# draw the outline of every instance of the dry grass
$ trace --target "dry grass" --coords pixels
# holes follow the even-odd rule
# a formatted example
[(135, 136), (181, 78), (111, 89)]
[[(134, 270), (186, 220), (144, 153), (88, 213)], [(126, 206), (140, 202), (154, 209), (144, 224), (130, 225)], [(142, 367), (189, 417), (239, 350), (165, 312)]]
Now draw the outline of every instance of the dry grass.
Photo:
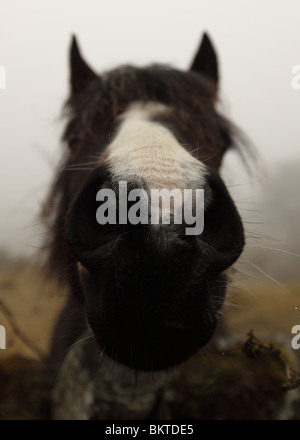
[(296, 281), (287, 283), (283, 287), (273, 282), (254, 284), (247, 290), (241, 291), (237, 294), (233, 294), (232, 301), (236, 306), (228, 306), (225, 313), (228, 317), (230, 330), (234, 336), (238, 337), (247, 333), (250, 329), (254, 329), (257, 337), (262, 338), (280, 338), (291, 339), (291, 328), (295, 325), (300, 323), (300, 281)]
[[(0, 300), (11, 312), (15, 321), (23, 334), (33, 342), (43, 353), (47, 353), (52, 329), (56, 318), (65, 300), (66, 294), (55, 282), (46, 279), (39, 268), (35, 267), (29, 262), (25, 260), (5, 261), (0, 270)], [(257, 337), (270, 339), (280, 335), (287, 339), (291, 339), (291, 328), (295, 325), (300, 323), (300, 281), (286, 285), (286, 290), (273, 282), (248, 286), (248, 290), (244, 290), (239, 286), (228, 300), (229, 305), (225, 306), (223, 311), (227, 319), (229, 329), (233, 337), (244, 339), (249, 330), (253, 329)], [(6, 315), (0, 307), (0, 324), (6, 326), (7, 338), (7, 349), (0, 351), (1, 357), (12, 354), (16, 354), (33, 359), (37, 358), (36, 353), (30, 348), (16, 335), (7, 319)]]
[[(51, 333), (56, 318), (65, 300), (66, 292), (58, 288), (57, 284), (53, 281), (46, 280), (41, 271), (26, 260), (17, 260), (13, 261), (3, 261), (0, 270), (0, 301), (10, 312), (15, 323), (24, 337), (29, 339), (45, 356), (48, 350)], [(27, 358), (36, 359), (38, 356), (33, 350), (16, 335), (12, 327), (8, 315), (4, 309), (0, 307), (0, 324), (5, 326), (6, 330), (6, 350), (1, 350), (0, 353), (1, 358), (14, 354), (18, 354)]]
[[(6, 326), (7, 336), (7, 350), (0, 350), (0, 376), (1, 380), (0, 405), (0, 419), (30, 419), (51, 418), (50, 394), (55, 376), (39, 361), (47, 354), (53, 325), (66, 297), (66, 292), (59, 289), (56, 283), (46, 279), (38, 268), (28, 261), (2, 261), (0, 254), (0, 293), (0, 325)], [(224, 356), (221, 350), (213, 364), (217, 364), (219, 373), (222, 369), (222, 383), (217, 382), (219, 375), (208, 365), (213, 378), (209, 379), (206, 373), (199, 376), (199, 365), (205, 366), (202, 361), (196, 365), (197, 376), (203, 378), (196, 391), (194, 382), (190, 387), (189, 382), (194, 380), (194, 375), (188, 370), (188, 380), (175, 384), (176, 393), (183, 392), (183, 400), (189, 403), (188, 418), (211, 417), (210, 410), (215, 414), (217, 398), (214, 393), (214, 386), (219, 397), (221, 387), (228, 378), (228, 390), (239, 388), (241, 398), (247, 395), (250, 399), (245, 405), (247, 418), (270, 418), (266, 411), (273, 402), (270, 398), (276, 390), (281, 390), (282, 377), (276, 378), (280, 372), (274, 371), (273, 363), (266, 374), (265, 370), (268, 366), (264, 360), (257, 365), (245, 358), (241, 350), (235, 353), (236, 348), (229, 348)], [(286, 290), (273, 283), (249, 286), (248, 290), (237, 289), (236, 293), (228, 296), (228, 304), (223, 310), (233, 337), (241, 340), (239, 347), (245, 342), (247, 334), (251, 328), (260, 340), (283, 342), (284, 351), (291, 341), (291, 328), (300, 322), (300, 282), (289, 283)], [(238, 411), (243, 405), (234, 406), (241, 399), (234, 396), (230, 414), (217, 413), (217, 418), (243, 418), (245, 414)], [(252, 399), (260, 402), (265, 413), (250, 412), (257, 407), (252, 405)], [(180, 404), (178, 408), (174, 406), (174, 414), (182, 419), (185, 405)], [(231, 380), (239, 383), (238, 387), (231, 386)], [(219, 398), (220, 408), (224, 408), (223, 400)], [(223, 396), (227, 402), (231, 393)], [(259, 372), (251, 378), (256, 367)], [(204, 407), (199, 408), (200, 402), (205, 402)], [(280, 391), (278, 399), (282, 400), (282, 392)], [(19, 335), (12, 328), (17, 327)], [(197, 354), (201, 357), (205, 351)], [(43, 354), (37, 356), (37, 351)]]

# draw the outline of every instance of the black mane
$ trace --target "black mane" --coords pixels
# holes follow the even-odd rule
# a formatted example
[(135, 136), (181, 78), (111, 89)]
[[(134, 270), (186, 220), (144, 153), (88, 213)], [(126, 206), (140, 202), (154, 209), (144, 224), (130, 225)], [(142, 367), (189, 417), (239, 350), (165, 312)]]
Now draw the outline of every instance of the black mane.
[[(86, 178), (87, 169), (74, 178), (71, 167), (75, 164), (82, 164), (82, 168), (88, 168), (83, 164), (93, 162), (96, 150), (99, 155), (112, 139), (117, 125), (117, 119), (132, 102), (157, 102), (169, 106), (170, 110), (169, 114), (157, 117), (164, 125), (168, 126), (193, 155), (204, 162), (213, 169), (218, 170), (224, 152), (233, 145), (234, 129), (230, 122), (215, 111), (214, 106), (216, 99), (216, 87), (209, 79), (192, 71), (187, 72), (178, 70), (166, 65), (153, 65), (145, 68), (126, 66), (115, 69), (90, 82), (83, 92), (71, 96), (65, 105), (66, 127), (62, 138), (67, 146), (64, 159), (59, 167), (56, 178), (42, 211), (42, 217), (48, 224), (52, 238), (49, 243), (50, 251), (47, 265), (51, 272), (70, 266), (71, 262), (63, 240), (64, 228), (64, 219), (72, 197), (80, 185)], [(202, 129), (195, 131), (195, 126)]]

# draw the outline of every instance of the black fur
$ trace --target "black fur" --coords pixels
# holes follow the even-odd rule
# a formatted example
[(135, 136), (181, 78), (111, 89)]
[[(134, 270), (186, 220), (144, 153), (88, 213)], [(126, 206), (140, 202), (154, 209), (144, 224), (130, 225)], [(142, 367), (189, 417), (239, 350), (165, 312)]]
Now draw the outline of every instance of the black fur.
[(218, 83), (219, 77), (217, 58), (215, 51), (211, 42), (207, 34), (204, 33), (202, 41), (191, 66), (191, 70), (193, 70), (199, 73), (206, 75), (216, 83)]
[[(76, 299), (78, 306), (78, 322), (82, 323), (86, 319), (100, 346), (113, 358), (136, 369), (162, 369), (181, 362), (209, 341), (215, 330), (218, 312), (223, 304), (226, 288), (225, 270), (237, 259), (243, 248), (244, 236), (241, 220), (223, 182), (217, 174), (224, 152), (233, 145), (233, 130), (231, 124), (215, 110), (218, 74), (216, 56), (209, 39), (205, 35), (190, 72), (184, 72), (165, 66), (156, 65), (145, 68), (125, 66), (97, 77), (81, 57), (76, 41), (73, 40), (71, 52), (71, 96), (67, 103), (68, 121), (64, 135), (68, 147), (62, 169), (57, 176), (44, 208), (43, 217), (49, 224), (52, 240), (50, 244), (48, 267), (61, 275), (67, 267), (63, 280), (70, 286), (72, 302)], [(95, 195), (100, 187), (115, 188), (116, 184), (105, 162), (105, 149), (118, 127), (118, 118), (133, 101), (152, 101), (167, 104), (170, 110), (167, 114), (152, 117), (168, 127), (191, 154), (206, 164), (209, 168), (205, 187), (210, 196), (210, 202), (206, 208), (204, 233), (198, 237), (184, 235), (184, 225), (162, 225), (156, 229), (148, 225), (98, 225), (95, 216), (97, 206)], [(102, 165), (94, 165), (83, 170), (76, 170), (76, 163), (81, 167), (104, 152)], [(53, 342), (53, 356), (62, 351), (56, 338)], [(132, 182), (133, 187), (143, 187), (145, 182), (135, 177)], [(60, 334), (58, 325), (55, 336)]]

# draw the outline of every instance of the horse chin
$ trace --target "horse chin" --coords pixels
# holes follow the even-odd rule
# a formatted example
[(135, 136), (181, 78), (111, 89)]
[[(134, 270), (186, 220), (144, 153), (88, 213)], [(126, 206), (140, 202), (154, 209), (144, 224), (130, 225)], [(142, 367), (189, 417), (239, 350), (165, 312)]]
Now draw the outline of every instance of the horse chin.
[(99, 347), (112, 359), (132, 369), (140, 371), (155, 371), (164, 370), (175, 366), (185, 361), (210, 341), (214, 333), (217, 321), (216, 320), (209, 325), (200, 329), (182, 329), (167, 327), (148, 329), (133, 329), (119, 332), (111, 331), (102, 331), (100, 335), (95, 335)]

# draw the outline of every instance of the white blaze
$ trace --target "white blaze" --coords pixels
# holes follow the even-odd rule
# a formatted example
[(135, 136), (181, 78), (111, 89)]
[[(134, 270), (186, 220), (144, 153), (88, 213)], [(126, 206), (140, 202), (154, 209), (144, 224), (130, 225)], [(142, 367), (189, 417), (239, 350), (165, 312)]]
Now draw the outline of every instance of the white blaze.
[[(171, 131), (158, 122), (150, 120), (155, 115), (163, 114), (168, 111), (168, 107), (164, 105), (155, 103), (134, 103), (121, 117), (121, 125), (115, 137), (106, 150), (107, 157), (114, 177), (118, 180), (129, 180), (136, 176), (142, 177), (149, 188), (174, 190), (178, 189), (182, 193), (179, 201), (183, 200), (183, 190), (188, 187), (193, 188), (203, 188), (204, 180), (206, 172), (204, 164), (193, 157), (177, 140)], [(176, 202), (176, 190), (175, 193), (174, 203), (171, 204), (171, 211)], [(169, 214), (162, 211), (160, 203), (160, 215)]]

